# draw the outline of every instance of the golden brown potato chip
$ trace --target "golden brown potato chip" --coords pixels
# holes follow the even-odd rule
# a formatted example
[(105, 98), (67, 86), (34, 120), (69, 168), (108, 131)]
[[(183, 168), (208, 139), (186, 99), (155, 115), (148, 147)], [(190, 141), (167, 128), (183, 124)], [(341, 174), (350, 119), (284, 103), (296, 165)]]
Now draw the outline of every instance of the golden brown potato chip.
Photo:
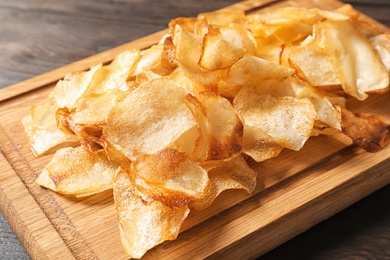
[(275, 37), (271, 36), (269, 37), (265, 37), (257, 36), (259, 37), (255, 37), (256, 44), (258, 47), (256, 48), (256, 52), (254, 56), (270, 61), (275, 63), (280, 64), (280, 58), (285, 44), (279, 40)]
[(82, 72), (78, 72), (70, 73), (65, 76), (63, 80), (58, 81), (53, 91), (49, 96), (54, 99), (57, 103), (60, 108), (64, 107), (73, 108), (75, 104), (78, 100), (87, 90), (91, 83), (93, 78), (96, 73), (102, 66), (102, 63), (97, 65), (93, 66), (90, 70)]
[(205, 26), (206, 28), (208, 24), (216, 25), (221, 26), (232, 24), (240, 24), (244, 22), (246, 18), (245, 13), (243, 10), (224, 10), (222, 11), (218, 11), (202, 13), (197, 16), (197, 25), (204, 27)]
[(241, 152), (242, 144), (242, 136), (243, 126), (241, 120), (230, 102), (226, 99), (211, 92), (202, 92), (195, 95), (187, 95), (188, 104), (194, 115), (199, 125), (200, 133), (199, 137), (196, 142), (196, 146), (194, 151), (193, 158), (197, 161), (202, 162), (226, 160), (235, 156)]
[(161, 202), (165, 205), (171, 208), (179, 208), (186, 205), (191, 202), (204, 196), (209, 187), (209, 179), (206, 170), (191, 160), (189, 156), (183, 151), (173, 148), (165, 148), (153, 154), (142, 154), (134, 161), (131, 169), (131, 173), (134, 179), (134, 183), (139, 193), (145, 201), (156, 200)]
[(140, 57), (140, 50), (129, 50), (121, 53), (108, 65), (103, 66), (97, 70), (85, 94), (101, 94), (106, 92), (110, 90), (117, 90), (128, 91), (129, 87), (127, 84), (127, 80), (132, 76), (139, 61)]
[(282, 151), (284, 147), (275, 141), (274, 139), (259, 128), (255, 126), (252, 126), (246, 123), (244, 126), (242, 150), (243, 153), (250, 156), (253, 159), (258, 162), (261, 162), (266, 160), (277, 156)]
[(85, 146), (79, 146), (77, 147), (66, 147), (58, 150), (54, 155), (51, 161), (43, 170), (37, 179), (37, 183), (43, 186), (63, 194), (73, 194), (79, 196), (85, 196), (101, 192), (108, 189), (111, 189), (114, 181), (114, 177), (118, 169), (118, 165), (109, 161), (103, 149), (95, 153), (91, 153)]
[(35, 156), (41, 156), (45, 154), (50, 153), (60, 148), (70, 146), (75, 146), (79, 144), (79, 140), (76, 135), (68, 132), (68, 133), (62, 131), (57, 127), (56, 120), (56, 111), (58, 106), (54, 100), (50, 99), (44, 103), (30, 107), (30, 114), (24, 118), (22, 122), (25, 130), (29, 138), (30, 145)]
[(247, 163), (245, 159), (240, 155), (227, 162), (222, 163), (209, 171), (209, 176), (211, 185), (206, 195), (202, 198), (191, 203), (189, 207), (199, 210), (204, 209), (210, 206), (217, 196), (222, 192), (229, 189), (243, 189), (250, 193), (255, 189), (256, 183), (257, 172), (250, 168)]
[(279, 64), (272, 62), (250, 55), (244, 55), (244, 57), (242, 58), (231, 67), (227, 78), (225, 78), (226, 82), (243, 86), (253, 89), (258, 93), (270, 94), (280, 96), (291, 95), (293, 94), (292, 89), (289, 89), (288, 82), (284, 81), (295, 71), (288, 67), (279, 65)]
[(379, 55), (380, 58), (383, 64), (386, 68), (389, 73), (390, 73), (390, 34), (382, 34), (371, 37), (369, 40)]
[(159, 201), (154, 201), (147, 203), (134, 194), (134, 187), (127, 173), (122, 171), (117, 174), (114, 184), (113, 190), (115, 203), (119, 220), (119, 226), (121, 239), (125, 249), (130, 258), (141, 258), (148, 250), (161, 243), (167, 240), (174, 240), (178, 235), (182, 224), (188, 215), (190, 210), (186, 207), (172, 209), (167, 207)]
[(316, 120), (320, 121), (330, 127), (336, 130), (341, 131), (341, 124), (340, 126), (341, 118), (340, 110), (336, 108), (335, 105), (345, 107), (346, 101), (344, 97), (340, 97), (330, 93), (320, 91), (316, 88), (311, 86), (303, 81), (298, 79), (292, 79), (292, 85), (294, 88), (295, 96), (299, 98), (308, 98), (312, 103), (316, 111)]
[(274, 141), (284, 147), (294, 150), (300, 150), (309, 137), (315, 120), (316, 114), (313, 104), (306, 98), (301, 99), (289, 96), (283, 97), (276, 97), (269, 95), (261, 95), (252, 93), (245, 91), (240, 91), (234, 99), (234, 106), (243, 118), (246, 125), (258, 128), (274, 139)]
[(389, 74), (367, 39), (357, 31), (353, 25), (347, 21), (338, 21), (328, 20), (316, 25), (316, 35), (314, 39), (315, 43), (329, 56), (340, 78), (342, 86), (346, 93), (360, 100), (364, 100), (368, 97), (368, 93), (377, 92), (386, 92), (389, 88)]
[(118, 90), (112, 89), (114, 90), (109, 90), (103, 94), (90, 94), (87, 96), (85, 96), (77, 102), (77, 107), (74, 112), (71, 116), (71, 120), (73, 124), (82, 125), (105, 125), (107, 121), (108, 115), (112, 107), (113, 107), (125, 98), (129, 93)]
[(248, 31), (241, 26), (231, 24), (230, 26), (220, 27), (210, 25), (208, 28), (208, 32), (203, 37), (201, 54), (199, 62), (199, 66), (203, 69), (212, 71), (219, 70), (228, 69), (246, 53), (250, 54), (254, 54), (256, 46), (255, 47), (256, 42)]
[(325, 86), (340, 85), (341, 83), (336, 70), (331, 61), (329, 56), (321, 49), (314, 45), (310, 45), (310, 44), (295, 48), (291, 51), (289, 56), (290, 64), (296, 69), (298, 73), (303, 79), (308, 81), (312, 86)]
[(380, 150), (385, 146), (387, 137), (388, 131), (385, 124), (381, 119), (374, 115), (366, 113), (361, 113), (355, 114), (347, 109), (340, 107), (341, 113), (341, 123), (342, 131), (348, 136), (360, 147), (364, 149), (369, 152), (376, 152)]
[(104, 128), (104, 135), (107, 141), (131, 160), (144, 153), (152, 154), (172, 144), (193, 128), (197, 128), (197, 124), (190, 110), (186, 104), (185, 97), (188, 92), (174, 83), (166, 78), (160, 78), (141, 85), (133, 91), (120, 103), (113, 107), (108, 118), (107, 124)]
[[(176, 26), (175, 38), (173, 38), (173, 42), (176, 47), (176, 62), (185, 75), (185, 76), (211, 90), (217, 92), (216, 88), (217, 84), (223, 73), (222, 71), (217, 70), (211, 71), (202, 69), (199, 65), (199, 61), (201, 57), (201, 49), (202, 37), (198, 35), (193, 34), (185, 30), (179, 26)], [(191, 51), (187, 50), (191, 49)]]

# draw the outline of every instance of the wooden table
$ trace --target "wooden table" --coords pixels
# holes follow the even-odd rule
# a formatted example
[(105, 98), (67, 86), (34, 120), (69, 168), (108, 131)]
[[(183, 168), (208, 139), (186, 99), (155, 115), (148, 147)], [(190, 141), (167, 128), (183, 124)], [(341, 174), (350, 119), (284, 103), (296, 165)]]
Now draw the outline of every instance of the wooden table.
[[(179, 16), (193, 16), (201, 12), (215, 10), (237, 2), (236, 0), (199, 0), (195, 1), (185, 0), (148, 1), (142, 0), (70, 0), (66, 1), (52, 0), (0, 0), (0, 89), (5, 87), (112, 48), (166, 28), (170, 19)], [(268, 253), (261, 259), (334, 259), (339, 258), (390, 259), (390, 187), (389, 185), (376, 192)], [(25, 259), (29, 258), (1, 213), (0, 216), (0, 259)], [(385, 24), (390, 27), (390, 0), (355, 0), (346, 2), (350, 3), (358, 10)]]

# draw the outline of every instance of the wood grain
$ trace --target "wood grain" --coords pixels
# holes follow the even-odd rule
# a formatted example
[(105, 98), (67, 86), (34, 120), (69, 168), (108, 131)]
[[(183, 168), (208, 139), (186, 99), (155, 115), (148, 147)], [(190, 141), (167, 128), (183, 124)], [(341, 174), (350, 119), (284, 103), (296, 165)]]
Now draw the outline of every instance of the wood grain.
[[(222, 257), (237, 258), (252, 258), (268, 251), (390, 182), (387, 170), (390, 166), (388, 160), (388, 148), (383, 153), (371, 154), (364, 153), (354, 147), (344, 138), (327, 139), (320, 137), (312, 139), (300, 153), (286, 152), (276, 159), (254, 167), (263, 174), (259, 179), (258, 187), (252, 196), (238, 192), (228, 192), (221, 197), (210, 210), (193, 213), (183, 227), (183, 232), (176, 241), (165, 243), (149, 253), (145, 258), (181, 258), (186, 259), (208, 257), (218, 259)], [(130, 46), (147, 47), (158, 38), (157, 34), (89, 58), (49, 73), (0, 92), (0, 114), (3, 122), (7, 122), (6, 126), (2, 123), (1, 147), (2, 155), (0, 165), (4, 173), (0, 178), (0, 202), (2, 210), (32, 258), (41, 259), (61, 256), (67, 259), (71, 258), (98, 257), (102, 259), (126, 258), (120, 245), (111, 195), (107, 193), (83, 199), (76, 199), (42, 191), (31, 182), (31, 178), (42, 169), (49, 159), (48, 157), (36, 159), (32, 156), (25, 136), (20, 134), (22, 130), (20, 120), (27, 112), (28, 106), (42, 100), (52, 88), (56, 78), (60, 77), (70, 70), (86, 69), (90, 64), (99, 61), (107, 62), (122, 49)], [(386, 113), (390, 108), (386, 101), (389, 97), (387, 95), (374, 98), (362, 108), (378, 114), (390, 123), (390, 116)], [(88, 14), (88, 8), (81, 2), (74, 1), (77, 10), (71, 10), (78, 14)], [(328, 8), (334, 7), (335, 1), (321, 2)], [(92, 12), (102, 12), (106, 6), (102, 4)], [(49, 203), (43, 202), (38, 197), (49, 197)], [(240, 9), (250, 4), (239, 3)], [(59, 211), (49, 209), (60, 205)], [(43, 8), (62, 8), (49, 5)], [(0, 4), (10, 4), (3, 0)], [(19, 88), (29, 88), (20, 92)], [(199, 253), (198, 247), (205, 249)], [(17, 7), (23, 9), (23, 3)], [(110, 20), (110, 16), (103, 18)], [(56, 217), (61, 219), (52, 221)]]

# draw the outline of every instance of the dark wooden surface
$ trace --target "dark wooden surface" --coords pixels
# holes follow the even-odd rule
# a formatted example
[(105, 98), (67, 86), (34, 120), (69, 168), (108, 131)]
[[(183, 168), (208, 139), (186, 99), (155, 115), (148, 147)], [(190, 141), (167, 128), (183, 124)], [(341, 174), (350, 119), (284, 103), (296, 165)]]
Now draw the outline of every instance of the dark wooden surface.
[[(218, 9), (237, 2), (236, 0), (167, 0), (163, 1), (141, 0), (69, 0), (65, 1), (55, 0), (0, 0), (0, 88), (2, 88), (125, 43), (165, 28), (170, 19), (179, 16), (194, 16), (198, 13)], [(390, 259), (390, 185), (387, 186), (268, 253), (261, 259)], [(28, 256), (2, 215), (0, 213), (0, 259), (28, 259)], [(344, 1), (352, 4), (356, 9), (389, 26), (390, 26), (390, 0), (356, 0), (354, 1)]]

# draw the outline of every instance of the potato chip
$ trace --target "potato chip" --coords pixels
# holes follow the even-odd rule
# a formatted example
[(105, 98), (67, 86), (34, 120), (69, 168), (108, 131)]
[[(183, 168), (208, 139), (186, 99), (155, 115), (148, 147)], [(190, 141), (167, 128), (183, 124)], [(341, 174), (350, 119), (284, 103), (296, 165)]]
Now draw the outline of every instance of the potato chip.
[[(201, 51), (202, 37), (191, 33), (186, 31), (182, 28), (180, 26), (176, 26), (175, 31), (175, 37), (173, 38), (173, 42), (176, 47), (176, 57), (175, 55), (176, 62), (185, 75), (187, 77), (193, 81), (203, 85), (206, 88), (216, 92), (216, 87), (223, 73), (219, 70), (211, 71), (202, 69), (199, 65), (199, 61), (201, 57)], [(188, 51), (189, 48), (192, 51)]]
[(312, 103), (315, 109), (316, 113), (316, 120), (320, 121), (330, 127), (336, 130), (341, 131), (341, 115), (339, 110), (334, 106), (337, 105), (345, 108), (346, 101), (344, 97), (340, 97), (330, 93), (323, 92), (299, 79), (292, 79), (292, 86), (294, 86), (295, 96), (299, 98), (308, 98)]
[(340, 78), (342, 86), (346, 93), (360, 100), (364, 100), (368, 97), (368, 93), (377, 92), (386, 92), (389, 88), (389, 74), (367, 39), (362, 36), (348, 21), (337, 21), (329, 20), (316, 25), (315, 43), (329, 56)]
[(161, 202), (165, 205), (171, 208), (179, 208), (184, 206), (191, 202), (204, 196), (209, 187), (209, 179), (206, 170), (197, 164), (183, 151), (173, 148), (165, 148), (153, 154), (143, 154), (137, 157), (133, 163), (131, 169), (131, 174), (137, 190), (145, 201), (157, 200)]
[(199, 66), (204, 69), (212, 71), (228, 69), (246, 53), (250, 54), (254, 54), (256, 46), (255, 45), (256, 43), (251, 34), (246, 29), (241, 26), (231, 24), (231, 25), (224, 27), (218, 27), (209, 25), (208, 32), (203, 36), (201, 55), (199, 61)]
[(119, 227), (121, 239), (125, 249), (130, 258), (140, 258), (151, 248), (167, 240), (173, 240), (178, 236), (181, 225), (188, 215), (190, 210), (186, 206), (181, 208), (172, 209), (167, 207), (159, 201), (153, 201), (147, 204), (140, 198), (134, 194), (134, 187), (127, 173), (122, 171), (117, 174), (114, 184), (113, 191), (115, 203), (119, 220)]
[(277, 156), (282, 151), (284, 147), (277, 142), (272, 137), (267, 134), (257, 126), (252, 126), (246, 123), (244, 126), (242, 150), (242, 153), (248, 155), (257, 162), (261, 162), (266, 160)]
[(90, 70), (82, 72), (76, 72), (67, 74), (64, 78), (57, 83), (53, 91), (50, 95), (57, 103), (60, 108), (64, 107), (73, 108), (75, 104), (78, 100), (87, 90), (91, 83), (93, 78), (96, 73), (102, 66), (102, 63), (97, 65), (93, 66)]
[(313, 86), (327, 86), (340, 85), (341, 83), (337, 72), (330, 58), (323, 50), (318, 47), (314, 45), (306, 45), (292, 49), (290, 53), (289, 58), (290, 63), (297, 71), (299, 76), (305, 80), (306, 80)]
[(129, 50), (121, 53), (108, 65), (103, 66), (97, 70), (87, 90), (83, 95), (97, 94), (101, 94), (111, 90), (117, 90), (128, 91), (129, 87), (127, 84), (127, 80), (133, 75), (137, 65), (140, 59), (140, 50)]
[(96, 125), (101, 126), (106, 124), (107, 122), (108, 115), (112, 107), (124, 99), (129, 93), (114, 89), (106, 91), (104, 94), (90, 94), (84, 97), (77, 102), (77, 107), (73, 114), (72, 112), (71, 119), (72, 123), (78, 125)]
[(211, 92), (202, 92), (195, 95), (188, 95), (187, 98), (189, 107), (192, 111), (199, 125), (200, 135), (196, 141), (196, 145), (193, 156), (194, 160), (201, 162), (207, 162), (225, 160), (232, 158), (241, 152), (242, 144), (242, 132), (243, 125), (232, 105), (228, 100)]
[(291, 87), (289, 90), (288, 82), (284, 81), (295, 71), (288, 67), (279, 65), (279, 64), (272, 62), (250, 55), (246, 55), (231, 67), (228, 76), (225, 80), (231, 84), (235, 84), (247, 87), (258, 93), (266, 93), (283, 96), (288, 95), (292, 95), (293, 93)]
[(314, 107), (309, 99), (303, 98), (301, 99), (289, 96), (283, 97), (275, 97), (268, 94), (262, 95), (252, 93), (245, 91), (240, 91), (234, 99), (234, 106), (245, 121), (244, 130), (246, 125), (258, 128), (274, 139), (274, 141), (284, 147), (294, 150), (300, 150), (309, 137), (315, 120), (316, 114)]
[(190, 204), (190, 208), (201, 210), (206, 208), (210, 206), (217, 196), (221, 193), (226, 190), (233, 189), (242, 189), (250, 193), (255, 189), (256, 183), (257, 172), (250, 168), (245, 160), (242, 155), (240, 155), (228, 161), (223, 163), (214, 168), (209, 171), (209, 176), (211, 185), (210, 188), (205, 196), (198, 200), (197, 200)]
[(377, 52), (383, 64), (386, 68), (389, 73), (390, 73), (390, 34), (379, 34), (381, 35), (377, 35), (370, 38), (370, 42)]
[(381, 119), (374, 115), (366, 113), (361, 113), (355, 114), (347, 109), (340, 107), (341, 115), (341, 123), (342, 131), (348, 136), (352, 139), (355, 144), (369, 152), (376, 152), (382, 149), (385, 145), (388, 132), (386, 125)]
[(160, 78), (143, 84), (129, 94), (123, 101), (112, 108), (108, 118), (107, 124), (104, 128), (104, 135), (107, 141), (132, 161), (138, 156), (143, 153), (152, 154), (172, 144), (180, 138), (185, 133), (193, 128), (197, 128), (197, 124), (190, 110), (186, 104), (185, 98), (187, 91), (166, 78)]
[(79, 146), (77, 147), (66, 147), (58, 150), (54, 155), (51, 161), (43, 170), (36, 181), (38, 184), (63, 194), (73, 194), (79, 196), (85, 196), (101, 192), (108, 189), (111, 189), (114, 181), (114, 177), (118, 169), (118, 165), (108, 160), (104, 150), (101, 150), (95, 153), (91, 153), (85, 146)]
[(62, 131), (57, 127), (56, 120), (56, 115), (55, 111), (59, 108), (54, 100), (50, 99), (41, 104), (30, 107), (30, 114), (24, 118), (22, 122), (25, 130), (29, 138), (30, 145), (35, 156), (41, 156), (45, 154), (50, 153), (60, 148), (70, 146), (75, 146), (79, 144), (79, 139), (72, 133), (67, 133)]

